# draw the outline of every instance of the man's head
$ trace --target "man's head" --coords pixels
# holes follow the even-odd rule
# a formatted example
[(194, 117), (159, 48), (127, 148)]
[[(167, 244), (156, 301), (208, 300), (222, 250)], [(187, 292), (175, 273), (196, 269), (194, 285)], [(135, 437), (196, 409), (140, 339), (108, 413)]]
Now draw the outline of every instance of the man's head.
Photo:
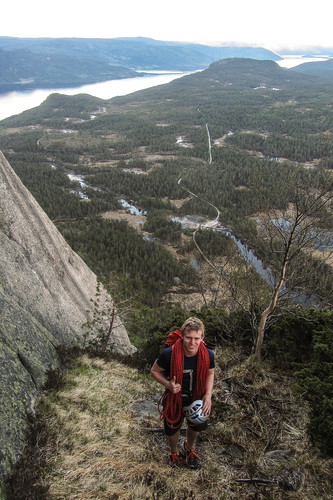
[(204, 326), (201, 320), (195, 317), (192, 317), (187, 319), (181, 328), (183, 343), (184, 354), (187, 356), (194, 356), (197, 354), (200, 344), (204, 337)]
[(204, 336), (204, 332), (205, 328), (203, 323), (199, 318), (195, 317), (189, 317), (184, 323), (181, 328), (182, 335), (183, 335), (185, 331), (194, 330), (203, 332), (202, 333), (202, 339)]

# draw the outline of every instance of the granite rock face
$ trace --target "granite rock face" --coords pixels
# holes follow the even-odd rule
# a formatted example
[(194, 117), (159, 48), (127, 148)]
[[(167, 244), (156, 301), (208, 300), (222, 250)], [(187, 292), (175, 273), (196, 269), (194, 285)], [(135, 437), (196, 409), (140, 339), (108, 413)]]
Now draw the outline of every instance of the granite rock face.
[[(84, 337), (83, 323), (92, 318), (93, 301), (96, 304), (97, 280), (95, 275), (65, 241), (55, 226), (22, 183), (0, 151), (0, 394), (1, 398), (0, 413), (0, 481), (17, 457), (24, 444), (27, 412), (46, 379), (48, 370), (60, 366), (56, 348), (60, 345), (82, 344)], [(119, 318), (117, 319), (111, 340), (114, 351), (127, 355), (135, 351)], [(101, 310), (99, 316), (107, 328), (108, 319), (107, 310), (112, 306), (112, 300), (105, 290), (98, 289), (98, 303)]]

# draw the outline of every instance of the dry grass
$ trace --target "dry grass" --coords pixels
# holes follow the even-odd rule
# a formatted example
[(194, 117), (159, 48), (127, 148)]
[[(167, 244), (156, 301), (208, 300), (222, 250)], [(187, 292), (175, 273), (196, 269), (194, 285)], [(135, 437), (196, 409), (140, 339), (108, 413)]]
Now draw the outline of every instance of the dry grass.
[[(215, 412), (208, 430), (199, 437), (197, 449), (202, 461), (201, 468), (195, 471), (185, 468), (171, 469), (167, 464), (168, 449), (163, 433), (148, 431), (161, 426), (156, 410), (139, 418), (132, 407), (134, 403), (141, 400), (155, 400), (161, 388), (152, 379), (117, 361), (107, 362), (85, 356), (66, 374), (66, 384), (61, 391), (48, 393), (41, 401), (52, 436), (47, 445), (47, 468), (40, 482), (50, 490), (44, 498), (61, 500), (160, 499), (164, 500), (179, 499), (298, 499), (307, 500), (332, 498), (331, 489), (332, 461), (321, 459), (316, 451), (311, 448), (305, 436), (306, 411), (295, 403), (288, 377), (243, 363), (239, 354), (226, 352), (217, 354), (217, 371)], [(272, 482), (238, 482), (255, 478)], [(273, 450), (281, 450), (275, 453), (268, 454)]]

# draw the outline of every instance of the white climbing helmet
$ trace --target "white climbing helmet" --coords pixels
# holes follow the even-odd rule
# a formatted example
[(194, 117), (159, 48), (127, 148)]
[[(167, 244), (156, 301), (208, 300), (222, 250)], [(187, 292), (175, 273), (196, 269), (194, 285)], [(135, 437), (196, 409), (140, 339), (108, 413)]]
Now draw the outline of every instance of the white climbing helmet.
[(201, 400), (195, 400), (195, 401), (191, 403), (192, 404), (183, 408), (183, 413), (189, 422), (198, 425), (205, 422), (209, 417), (209, 415), (207, 414), (203, 414), (202, 410), (203, 406), (203, 401)]

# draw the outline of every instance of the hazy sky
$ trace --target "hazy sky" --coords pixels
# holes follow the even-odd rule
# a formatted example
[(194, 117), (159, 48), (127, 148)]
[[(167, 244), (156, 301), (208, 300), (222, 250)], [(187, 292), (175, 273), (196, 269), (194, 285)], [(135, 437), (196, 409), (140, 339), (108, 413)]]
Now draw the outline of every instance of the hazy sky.
[(251, 43), (278, 50), (282, 46), (293, 47), (307, 45), (333, 46), (333, 33), (332, 24), (333, 4), (332, 0), (318, 0), (311, 2), (303, 0), (228, 0), (94, 0), (88, 3), (83, 0), (56, 0), (49, 2), (42, 0), (6, 0), (1, 8), (1, 35), (21, 37), (61, 37), (106, 38), (143, 36), (159, 40), (192, 41), (206, 42), (211, 41), (225, 42), (229, 41)]

